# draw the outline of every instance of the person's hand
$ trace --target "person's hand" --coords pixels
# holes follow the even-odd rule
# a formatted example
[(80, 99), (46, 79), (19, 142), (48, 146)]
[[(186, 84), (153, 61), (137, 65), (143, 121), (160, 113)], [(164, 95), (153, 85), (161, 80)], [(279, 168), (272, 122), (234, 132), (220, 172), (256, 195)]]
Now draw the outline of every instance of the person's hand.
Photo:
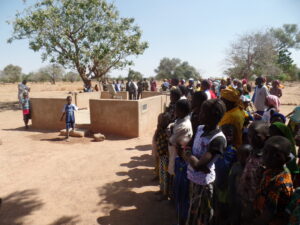
[(185, 161), (188, 162), (190, 158), (192, 155), (192, 151), (191, 147), (187, 146), (183, 149), (183, 153), (182, 156)]

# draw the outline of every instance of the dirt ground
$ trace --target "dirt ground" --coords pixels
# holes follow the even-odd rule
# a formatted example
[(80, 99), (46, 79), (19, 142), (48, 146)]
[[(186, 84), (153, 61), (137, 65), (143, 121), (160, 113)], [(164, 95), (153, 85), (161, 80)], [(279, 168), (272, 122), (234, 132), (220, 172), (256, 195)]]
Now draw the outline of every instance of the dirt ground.
[[(151, 134), (144, 134), (141, 138), (126, 139), (110, 136), (106, 141), (97, 143), (88, 138), (80, 139), (72, 138), (70, 143), (65, 142), (57, 133), (49, 133), (36, 130), (24, 130), (21, 111), (16, 108), (17, 89), (16, 85), (0, 85), (0, 138), (3, 142), (0, 146), (0, 197), (4, 200), (0, 213), (0, 225), (88, 225), (167, 225), (174, 224), (175, 211), (169, 202), (158, 202), (155, 193), (158, 189), (157, 182), (152, 180), (154, 176), (153, 169), (153, 160), (151, 154)], [(55, 85), (41, 84), (30, 84), (32, 91), (31, 96), (54, 96), (57, 91), (64, 92), (81, 89), (81, 84), (60, 84)], [(283, 94), (281, 112), (285, 114), (291, 111), (295, 106), (300, 104), (300, 83), (286, 84)]]

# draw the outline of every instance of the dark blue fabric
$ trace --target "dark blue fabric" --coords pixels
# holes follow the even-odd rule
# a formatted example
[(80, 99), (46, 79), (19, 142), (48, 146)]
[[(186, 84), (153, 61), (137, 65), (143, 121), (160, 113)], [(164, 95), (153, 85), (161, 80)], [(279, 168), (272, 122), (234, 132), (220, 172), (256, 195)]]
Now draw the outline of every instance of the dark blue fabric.
[(186, 220), (188, 215), (189, 205), (189, 181), (187, 177), (187, 164), (181, 157), (177, 157), (175, 160), (175, 173), (174, 190), (175, 200), (176, 206), (178, 217)]
[(232, 145), (228, 145), (230, 146), (227, 146), (222, 156), (217, 160), (215, 164), (216, 178), (215, 183), (218, 188), (223, 189), (227, 187), (228, 182), (228, 178), (230, 170), (232, 166), (237, 160), (237, 153), (233, 146)]
[(71, 104), (69, 105), (68, 103), (65, 107), (66, 119), (66, 127), (67, 129), (74, 128), (75, 120), (75, 116), (74, 111), (77, 109)]

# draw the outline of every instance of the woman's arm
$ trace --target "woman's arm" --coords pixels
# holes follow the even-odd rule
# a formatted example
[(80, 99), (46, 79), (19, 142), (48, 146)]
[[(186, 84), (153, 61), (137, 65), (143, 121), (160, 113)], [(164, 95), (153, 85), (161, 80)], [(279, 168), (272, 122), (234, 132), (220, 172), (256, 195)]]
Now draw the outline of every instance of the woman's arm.
[(185, 158), (190, 165), (191, 165), (193, 169), (198, 170), (203, 170), (203, 167), (207, 168), (208, 165), (213, 159), (216, 155), (224, 153), (223, 152), (225, 147), (226, 141), (223, 137), (217, 137), (210, 143), (208, 147), (208, 151), (200, 158), (199, 159), (191, 154), (191, 152), (187, 151), (186, 150), (185, 157)]

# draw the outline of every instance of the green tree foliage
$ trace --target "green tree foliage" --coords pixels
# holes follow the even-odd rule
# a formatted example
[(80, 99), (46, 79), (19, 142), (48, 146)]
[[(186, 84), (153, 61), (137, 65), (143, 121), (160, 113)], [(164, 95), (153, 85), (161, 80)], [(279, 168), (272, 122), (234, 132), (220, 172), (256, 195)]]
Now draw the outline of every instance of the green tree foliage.
[(64, 77), (64, 81), (70, 82), (74, 83), (73, 82), (81, 80), (80, 79), (80, 77), (78, 73), (70, 71), (71, 72), (66, 73)]
[(1, 74), (0, 79), (2, 82), (6, 82), (10, 83), (19, 82), (21, 80), (22, 74), (22, 69), (21, 67), (10, 64), (11, 65), (7, 65), (3, 70)]
[(155, 69), (156, 74), (156, 79), (160, 80), (163, 79), (177, 78), (180, 79), (190, 79), (188, 78), (200, 79), (201, 77), (199, 72), (192, 66), (187, 63), (189, 62), (181, 62), (181, 60), (177, 58), (171, 58), (173, 59), (168, 58), (164, 57), (166, 58), (161, 59), (160, 63), (157, 69)]
[(269, 33), (257, 32), (251, 34), (247, 34), (240, 36), (238, 40), (232, 43), (226, 60), (229, 65), (229, 67), (225, 72), (227, 75), (240, 78), (250, 78), (253, 74), (260, 75), (266, 74), (271, 75), (278, 75), (281, 71), (276, 64), (277, 62), (277, 53), (274, 48), (275, 44), (272, 37)]
[(298, 79), (298, 69), (291, 57), (290, 49), (300, 49), (300, 32), (298, 26), (295, 24), (286, 24), (281, 28), (273, 28), (265, 31), (242, 35), (238, 40), (232, 43), (226, 59), (229, 67), (225, 72), (227, 75), (240, 78), (248, 78), (255, 74), (256, 75), (262, 75), (271, 77), (271, 79), (277, 79), (286, 80), (284, 79), (294, 80)]
[(44, 75), (46, 75), (46, 76), (51, 83), (54, 84), (57, 82), (55, 81), (61, 81), (63, 79), (64, 73), (64, 69), (61, 65), (57, 64), (54, 64), (41, 68), (39, 72)]
[(128, 75), (127, 79), (130, 80), (138, 81), (143, 79), (143, 74), (140, 73), (140, 72), (132, 70), (133, 69), (129, 69)]
[(40, 0), (35, 4), (28, 8), (21, 13), (17, 13), (13, 25), (13, 36), (7, 41), (11, 42), (20, 39), (28, 39), (30, 48), (35, 51), (42, 51), (42, 60), (49, 59), (51, 63), (57, 63), (71, 69), (76, 69), (82, 79), (85, 83), (89, 82), (89, 78), (100, 78), (106, 74), (112, 69), (120, 69), (132, 64), (132, 60), (128, 60), (128, 56), (137, 55), (142, 54), (147, 47), (147, 43), (141, 41), (141, 32), (138, 26), (134, 25), (134, 18), (121, 18), (115, 6), (103, 0)]
[(270, 33), (272, 34), (275, 39), (276, 43), (276, 49), (278, 53), (278, 60), (277, 62), (280, 67), (285, 74), (292, 80), (299, 79), (296, 71), (294, 62), (291, 57), (291, 54), (290, 49), (300, 49), (300, 31), (298, 25), (294, 24), (286, 24), (279, 28), (274, 29), (274, 28), (270, 29)]

